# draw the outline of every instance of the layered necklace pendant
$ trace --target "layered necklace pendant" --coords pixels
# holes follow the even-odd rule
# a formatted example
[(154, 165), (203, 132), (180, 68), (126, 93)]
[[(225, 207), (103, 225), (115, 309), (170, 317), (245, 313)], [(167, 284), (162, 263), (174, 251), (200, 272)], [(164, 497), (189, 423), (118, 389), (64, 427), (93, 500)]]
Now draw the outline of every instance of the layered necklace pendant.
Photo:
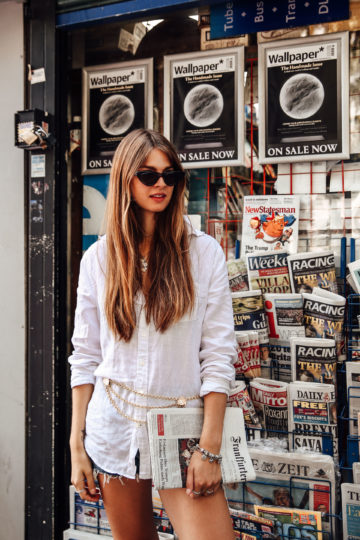
[(140, 261), (141, 269), (142, 272), (146, 272), (148, 268), (148, 263), (145, 257), (140, 257)]

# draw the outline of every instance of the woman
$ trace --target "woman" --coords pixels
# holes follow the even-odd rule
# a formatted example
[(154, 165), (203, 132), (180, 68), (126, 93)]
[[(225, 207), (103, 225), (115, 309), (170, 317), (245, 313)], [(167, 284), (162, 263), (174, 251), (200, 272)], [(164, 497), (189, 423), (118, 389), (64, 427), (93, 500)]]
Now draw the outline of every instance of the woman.
[[(85, 253), (81, 263), (73, 340), (74, 351), (70, 359), (72, 373), (73, 411), (70, 443), (72, 462), (72, 482), (82, 498), (91, 501), (98, 500), (92, 470), (98, 478), (106, 511), (115, 540), (155, 540), (157, 536), (152, 515), (151, 470), (145, 412), (151, 407), (175, 405), (181, 397), (189, 407), (204, 406), (204, 422), (199, 446), (219, 457), (227, 395), (234, 376), (235, 345), (231, 302), (224, 254), (215, 240), (192, 228), (184, 216), (185, 175), (174, 148), (160, 133), (141, 129), (128, 134), (114, 154), (107, 204), (107, 233)], [(200, 449), (192, 453), (186, 480), (186, 489), (161, 490), (160, 495), (174, 528), (181, 539), (234, 539), (232, 527), (221, 483), (220, 460), (210, 462)]]

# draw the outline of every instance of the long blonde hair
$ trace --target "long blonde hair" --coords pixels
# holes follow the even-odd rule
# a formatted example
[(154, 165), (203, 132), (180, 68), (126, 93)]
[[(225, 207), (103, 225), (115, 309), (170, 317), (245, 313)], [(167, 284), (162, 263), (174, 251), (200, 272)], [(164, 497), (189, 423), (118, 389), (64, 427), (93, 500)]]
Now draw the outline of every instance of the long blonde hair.
[[(177, 154), (169, 141), (159, 133), (152, 130), (138, 129), (128, 134), (119, 145), (114, 155), (111, 171), (106, 213), (106, 240), (107, 244), (105, 302), (105, 314), (110, 328), (116, 337), (127, 342), (131, 340), (136, 324), (136, 317), (134, 303), (135, 296), (142, 286), (139, 246), (144, 237), (140, 216), (136, 203), (131, 200), (130, 184), (135, 174), (146, 160), (150, 152), (155, 148), (164, 152), (175, 169), (183, 170)], [(149, 257), (147, 274), (149, 285), (146, 296), (145, 309), (147, 324), (152, 320), (157, 330), (164, 332), (194, 307), (195, 293), (190, 264), (188, 231), (184, 219), (184, 200), (185, 180), (175, 185), (171, 199), (166, 209), (156, 216), (156, 224)]]

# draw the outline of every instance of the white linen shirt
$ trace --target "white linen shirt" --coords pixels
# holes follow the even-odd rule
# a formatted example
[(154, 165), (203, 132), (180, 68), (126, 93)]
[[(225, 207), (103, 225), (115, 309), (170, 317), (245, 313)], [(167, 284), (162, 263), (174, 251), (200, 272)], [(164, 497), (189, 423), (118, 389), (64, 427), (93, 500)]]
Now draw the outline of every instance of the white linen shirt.
[[(144, 296), (140, 291), (135, 300), (137, 326), (129, 343), (116, 339), (108, 326), (104, 310), (104, 299), (106, 252), (106, 238), (102, 237), (86, 251), (81, 261), (75, 318), (75, 326), (72, 341), (74, 349), (70, 358), (72, 387), (89, 383), (96, 385), (87, 409), (86, 424), (85, 449), (95, 464), (106, 472), (136, 478), (135, 455), (140, 450), (139, 478), (151, 478), (151, 469), (148, 436), (146, 424), (140, 425), (120, 415), (110, 402), (103, 385), (103, 377), (124, 383), (140, 394), (135, 394), (115, 386), (115, 391), (130, 403), (116, 399), (119, 408), (130, 417), (146, 421), (146, 408), (135, 407), (133, 403), (144, 406), (170, 405), (170, 402), (149, 398), (146, 394), (178, 397), (183, 396), (205, 395), (213, 391), (227, 394), (233, 384), (235, 373), (233, 365), (236, 355), (232, 308), (225, 257), (219, 244), (211, 237), (188, 226), (189, 234), (189, 244), (192, 273), (196, 292), (195, 309), (163, 333), (155, 330), (154, 323), (146, 324), (144, 308)], [(202, 399), (188, 401), (187, 407), (202, 407)]]

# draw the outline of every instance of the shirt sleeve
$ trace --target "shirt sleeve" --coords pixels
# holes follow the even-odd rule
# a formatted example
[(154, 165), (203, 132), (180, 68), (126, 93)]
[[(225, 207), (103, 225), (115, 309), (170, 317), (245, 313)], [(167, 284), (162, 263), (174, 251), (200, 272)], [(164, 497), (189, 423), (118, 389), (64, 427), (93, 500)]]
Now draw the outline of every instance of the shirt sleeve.
[(75, 320), (73, 336), (72, 335), (73, 353), (69, 358), (69, 362), (71, 366), (71, 387), (89, 383), (94, 384), (95, 382), (94, 371), (102, 360), (100, 341), (100, 327), (97, 302), (97, 290), (95, 281), (92, 276), (91, 265), (91, 252), (87, 251), (81, 261), (77, 293), (77, 305), (75, 313)]
[(234, 365), (236, 357), (236, 347), (231, 296), (229, 285), (227, 268), (224, 254), (219, 244), (216, 244), (214, 257), (212, 261), (212, 273), (209, 285), (207, 304), (202, 329), (200, 352), (200, 361), (201, 365), (200, 372), (202, 382), (200, 395), (203, 396), (211, 392), (229, 393), (230, 388), (234, 386), (235, 372)]

